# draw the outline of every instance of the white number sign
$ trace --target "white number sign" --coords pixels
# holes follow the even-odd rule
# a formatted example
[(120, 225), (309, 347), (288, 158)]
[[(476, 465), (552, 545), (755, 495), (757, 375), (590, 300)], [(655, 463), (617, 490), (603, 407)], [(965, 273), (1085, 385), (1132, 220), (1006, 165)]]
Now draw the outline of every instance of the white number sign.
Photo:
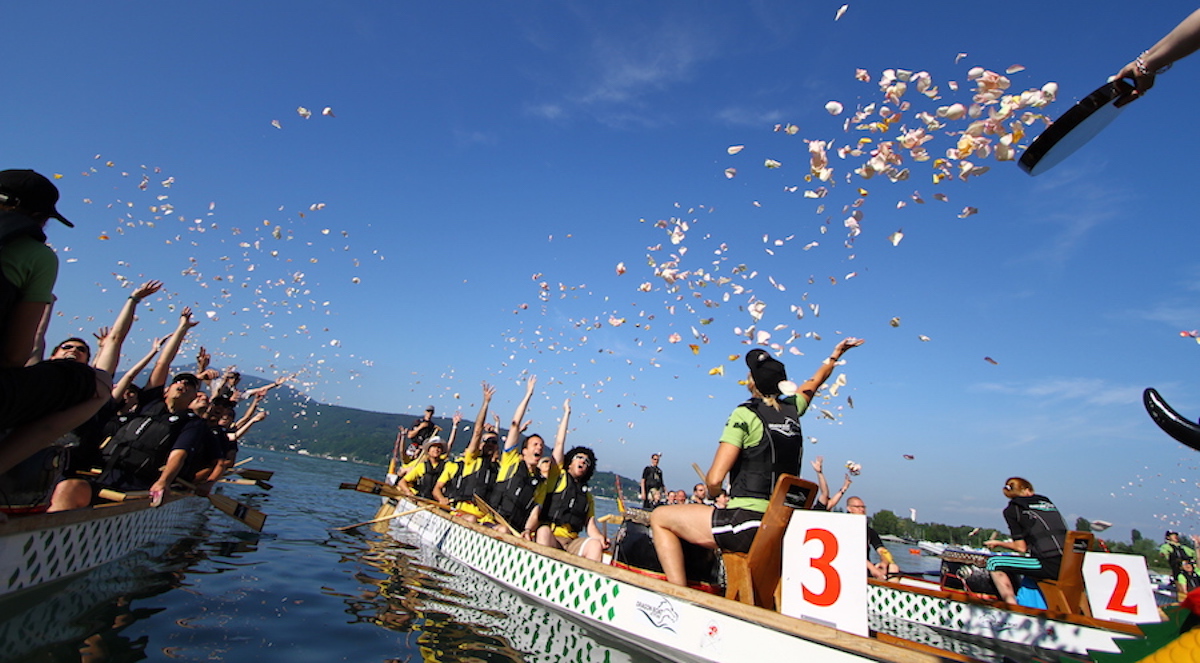
[(868, 636), (866, 549), (866, 516), (818, 511), (795, 510), (784, 538), (781, 613), (791, 616), (828, 624), (842, 630), (864, 636)]
[(1084, 556), (1083, 569), (1084, 582), (1093, 616), (1097, 618), (1130, 623), (1150, 623), (1160, 621), (1144, 558), (1140, 555), (1088, 552)]

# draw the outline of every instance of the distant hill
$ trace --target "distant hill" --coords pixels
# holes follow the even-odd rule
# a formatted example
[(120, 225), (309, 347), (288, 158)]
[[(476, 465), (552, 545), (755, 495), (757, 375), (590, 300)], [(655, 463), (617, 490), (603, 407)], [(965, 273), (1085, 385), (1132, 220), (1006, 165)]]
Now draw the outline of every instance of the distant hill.
[[(423, 414), (401, 414), (383, 413), (318, 402), (286, 384), (270, 391), (260, 406), (270, 414), (265, 420), (257, 424), (243, 440), (244, 446), (263, 447), (285, 452), (305, 451), (310, 454), (338, 458), (345, 456), (352, 460), (387, 466), (399, 426), (410, 427)], [(615, 473), (597, 470), (590, 484), (595, 495), (615, 498)], [(621, 476), (623, 494), (632, 506), (639, 506), (637, 480)], [(463, 420), (454, 448), (460, 452), (466, 448), (470, 435), (462, 430), (468, 426), (473, 429), (473, 422)], [(240, 387), (249, 389), (265, 385), (271, 381), (244, 373)], [(452, 419), (445, 417), (434, 417), (435, 423), (443, 429), (442, 436), (447, 438)], [(246, 405), (240, 405), (239, 416), (245, 409)]]

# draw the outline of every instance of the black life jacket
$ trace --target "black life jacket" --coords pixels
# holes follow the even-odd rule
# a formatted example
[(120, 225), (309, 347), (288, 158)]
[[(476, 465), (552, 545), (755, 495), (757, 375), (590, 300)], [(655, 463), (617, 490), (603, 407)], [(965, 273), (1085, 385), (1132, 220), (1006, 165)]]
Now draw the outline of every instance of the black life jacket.
[(473, 472), (464, 476), (461, 463), (459, 473), (455, 479), (456, 485), (455, 489), (456, 495), (455, 500), (463, 502), (472, 502), (475, 494), (486, 500), (491, 497), (490, 492), (494, 487), (500, 464), (489, 458), (483, 458), (477, 469)]
[(159, 414), (134, 416), (116, 432), (106, 448), (109, 458), (104, 471), (98, 480), (102, 486), (117, 480), (125, 485), (132, 480), (144, 484), (153, 484), (161, 476), (161, 469), (166, 463), (174, 443), (186, 425), (198, 419), (189, 411), (182, 414), (175, 414), (165, 411)]
[(532, 510), (537, 489), (544, 479), (536, 469), (531, 473), (525, 461), (521, 459), (510, 476), (504, 481), (497, 484), (492, 494), (494, 501), (489, 501), (504, 519), (517, 528), (523, 528)]
[(574, 477), (564, 471), (565, 488), (561, 491), (552, 493), (546, 497), (544, 521), (556, 525), (567, 526), (577, 533), (583, 531), (587, 523), (589, 504), (587, 488), (576, 481)]
[[(43, 228), (43, 224), (34, 220), (25, 214), (15, 211), (0, 211), (0, 252), (12, 240), (23, 236), (27, 236), (44, 243), (46, 239)], [(18, 301), (21, 294), (17, 286), (6, 278), (0, 268), (0, 344), (5, 340), (8, 322), (11, 318), (13, 308)]]
[(419, 496), (428, 499), (433, 499), (433, 490), (447, 462), (444, 458), (435, 465), (429, 460), (424, 461), (424, 473), (414, 488)]
[(793, 403), (779, 401), (779, 411), (756, 398), (740, 405), (755, 413), (763, 423), (764, 439), (755, 446), (741, 449), (741, 453), (731, 469), (730, 497), (745, 497), (769, 499), (780, 474), (799, 475), (803, 449), (803, 437), (797, 409)]
[(1047, 562), (1057, 566), (1064, 552), (1066, 536), (1068, 529), (1057, 507), (1045, 496), (1036, 494), (1029, 496), (1015, 496), (1009, 502), (1016, 508), (1018, 520), (1027, 533), (1025, 537), (1028, 553), (1042, 561), (1043, 567), (1053, 570)]
[[(452, 465), (456, 467), (455, 474), (443, 487), (442, 492), (446, 499), (451, 503), (459, 501), (458, 493), (458, 489), (463, 479), (461, 475), (462, 471), (462, 463), (458, 460), (444, 460), (443, 474), (447, 467)], [(435, 478), (434, 482), (436, 486), (437, 481)]]

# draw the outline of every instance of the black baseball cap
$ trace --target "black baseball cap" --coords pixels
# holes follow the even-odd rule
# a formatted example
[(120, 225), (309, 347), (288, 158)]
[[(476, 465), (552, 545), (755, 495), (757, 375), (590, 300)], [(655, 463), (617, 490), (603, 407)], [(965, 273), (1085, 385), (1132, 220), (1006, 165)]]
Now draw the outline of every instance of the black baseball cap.
[(779, 383), (787, 380), (786, 370), (783, 363), (774, 358), (767, 352), (761, 349), (754, 349), (747, 353), (745, 360), (758, 391), (764, 396), (781, 395)]
[(61, 215), (56, 208), (60, 195), (56, 186), (46, 177), (32, 170), (23, 169), (0, 170), (0, 202), (28, 212), (45, 214), (60, 221), (69, 227), (74, 227), (74, 224)]

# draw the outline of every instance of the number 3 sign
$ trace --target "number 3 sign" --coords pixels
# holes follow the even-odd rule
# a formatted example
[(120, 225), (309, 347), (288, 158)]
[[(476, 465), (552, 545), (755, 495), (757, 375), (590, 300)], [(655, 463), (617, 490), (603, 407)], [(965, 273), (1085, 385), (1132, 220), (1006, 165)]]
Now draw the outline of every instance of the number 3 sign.
[(864, 636), (868, 636), (866, 561), (866, 519), (863, 515), (797, 510), (793, 514), (783, 542), (783, 556), (781, 612), (787, 615), (831, 625), (841, 630)]
[(1133, 623), (1151, 623), (1160, 621), (1144, 558), (1139, 555), (1087, 552), (1083, 562), (1083, 576), (1092, 613), (1094, 618)]

